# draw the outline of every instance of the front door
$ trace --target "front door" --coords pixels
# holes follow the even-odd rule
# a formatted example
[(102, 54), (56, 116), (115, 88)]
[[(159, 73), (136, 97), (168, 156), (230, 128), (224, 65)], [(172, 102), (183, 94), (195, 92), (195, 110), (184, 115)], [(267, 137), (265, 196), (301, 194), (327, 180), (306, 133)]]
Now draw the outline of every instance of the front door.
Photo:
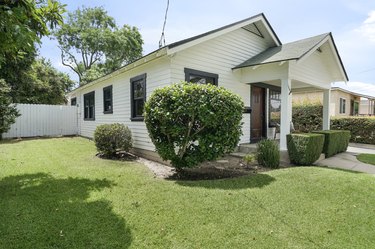
[(264, 135), (265, 103), (264, 98), (265, 100), (265, 89), (260, 87), (252, 86), (251, 89), (251, 106), (252, 110), (251, 115), (251, 142), (256, 142), (260, 140)]

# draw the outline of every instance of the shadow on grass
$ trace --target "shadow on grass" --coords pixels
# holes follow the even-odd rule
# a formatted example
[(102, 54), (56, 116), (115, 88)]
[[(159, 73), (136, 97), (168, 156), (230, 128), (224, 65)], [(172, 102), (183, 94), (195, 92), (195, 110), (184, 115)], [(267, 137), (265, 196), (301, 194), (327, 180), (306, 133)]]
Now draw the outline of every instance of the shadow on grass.
[(110, 188), (113, 184), (107, 180), (91, 180), (79, 178), (58, 179), (46, 174), (40, 173), (6, 177), (0, 181), (0, 248), (127, 248), (131, 243), (131, 230), (127, 228), (124, 220), (113, 212), (110, 203), (104, 200), (94, 201), (88, 201), (91, 191), (98, 191), (104, 188)]
[(228, 179), (212, 180), (188, 181), (176, 180), (175, 183), (182, 186), (192, 187), (196, 187), (212, 189), (222, 189), (226, 190), (235, 189), (242, 189), (261, 188), (266, 186), (272, 183), (276, 179), (266, 174), (255, 174), (251, 175)]

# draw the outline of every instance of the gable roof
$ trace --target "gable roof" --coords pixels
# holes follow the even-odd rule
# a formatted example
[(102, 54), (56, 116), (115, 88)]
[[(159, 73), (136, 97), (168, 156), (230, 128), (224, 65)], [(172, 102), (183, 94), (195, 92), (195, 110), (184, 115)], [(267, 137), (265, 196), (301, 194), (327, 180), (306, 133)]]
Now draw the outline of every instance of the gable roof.
[(230, 28), (235, 26), (244, 24), (250, 21), (250, 22), (253, 21), (258, 18), (262, 18), (265, 22), (274, 37), (276, 41), (276, 44), (280, 45), (282, 44), (280, 40), (265, 16), (264, 13), (261, 13), (248, 18), (247, 18), (231, 24), (213, 30), (196, 36), (192, 37), (176, 42), (173, 43), (166, 46), (170, 49), (187, 43), (207, 36)]
[(306, 55), (315, 50), (318, 49), (322, 42), (329, 38), (332, 40), (332, 43), (339, 61), (340, 65), (342, 69), (346, 80), (348, 81), (348, 77), (340, 56), (339, 54), (331, 33), (325, 33), (320, 35), (284, 44), (283, 45), (270, 48), (253, 57), (242, 63), (232, 69), (239, 69), (241, 68), (255, 66), (278, 62), (303, 59), (302, 58)]
[(217, 36), (221, 34), (229, 32), (234, 29), (239, 28), (243, 28), (248, 25), (257, 21), (262, 20), (269, 35), (273, 41), (273, 43), (277, 46), (282, 44), (272, 27), (263, 13), (261, 13), (242, 20), (222, 27), (202, 34), (179, 41), (170, 44), (160, 48), (122, 67), (113, 72), (103, 76), (97, 79), (82, 86), (78, 87), (70, 92), (72, 93), (79, 89), (83, 89), (98, 83), (134, 68), (142, 65), (153, 60), (164, 56), (169, 54), (170, 50), (172, 50), (189, 45), (189, 44), (194, 45), (193, 43), (198, 43), (202, 41), (213, 36)]

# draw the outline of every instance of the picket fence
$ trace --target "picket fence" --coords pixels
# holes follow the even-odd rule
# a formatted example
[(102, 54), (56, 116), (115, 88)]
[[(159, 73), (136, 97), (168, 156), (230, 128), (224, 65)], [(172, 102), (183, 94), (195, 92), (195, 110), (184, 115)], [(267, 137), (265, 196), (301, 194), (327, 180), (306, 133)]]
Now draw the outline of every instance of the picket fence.
[(16, 106), (22, 116), (17, 118), (15, 123), (13, 124), (8, 132), (2, 134), (2, 138), (34, 137), (41, 136), (57, 136), (74, 135), (78, 134), (77, 106), (50, 105), (28, 104), (17, 104)]

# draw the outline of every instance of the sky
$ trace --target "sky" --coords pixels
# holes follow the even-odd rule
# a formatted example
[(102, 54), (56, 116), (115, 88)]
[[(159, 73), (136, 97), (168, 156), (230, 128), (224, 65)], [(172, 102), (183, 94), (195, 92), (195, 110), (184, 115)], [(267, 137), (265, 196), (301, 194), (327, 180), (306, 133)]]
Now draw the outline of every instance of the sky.
[[(375, 96), (375, 0), (369, 0), (286, 0), (187, 0), (170, 0), (167, 22), (165, 30), (165, 38), (167, 44), (212, 30), (231, 23), (247, 18), (263, 12), (283, 44), (286, 43), (328, 32), (332, 32), (334, 39), (350, 80), (347, 84), (338, 82), (333, 85), (364, 94)], [(144, 41), (144, 55), (158, 49), (164, 18), (167, 0), (85, 0), (81, 1), (67, 0), (60, 0), (61, 3), (66, 4), (67, 11), (73, 11), (82, 6), (88, 7), (101, 6), (115, 19), (118, 26), (126, 24), (138, 27)], [(54, 66), (60, 70), (69, 73), (75, 81), (77, 78), (71, 70), (61, 64), (60, 51), (55, 40), (43, 37), (43, 43), (40, 48), (41, 55), (51, 60)]]

